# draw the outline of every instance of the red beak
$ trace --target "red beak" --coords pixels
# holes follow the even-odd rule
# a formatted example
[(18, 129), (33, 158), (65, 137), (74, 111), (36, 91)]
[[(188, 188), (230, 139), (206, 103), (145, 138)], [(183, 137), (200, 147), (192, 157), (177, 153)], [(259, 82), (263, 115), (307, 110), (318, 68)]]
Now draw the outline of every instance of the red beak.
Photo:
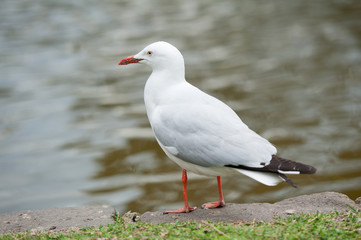
[(134, 58), (134, 56), (131, 56), (127, 57), (121, 60), (118, 64), (119, 65), (127, 65), (133, 63), (137, 63), (143, 60), (143, 59)]

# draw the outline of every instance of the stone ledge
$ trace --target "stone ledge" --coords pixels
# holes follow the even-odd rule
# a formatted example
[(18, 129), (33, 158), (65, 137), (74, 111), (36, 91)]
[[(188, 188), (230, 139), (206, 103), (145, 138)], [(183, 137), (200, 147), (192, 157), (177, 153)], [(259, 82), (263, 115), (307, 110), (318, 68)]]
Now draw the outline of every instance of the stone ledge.
[(227, 203), (225, 207), (213, 209), (196, 209), (195, 211), (185, 214), (164, 214), (161, 212), (147, 212), (140, 216), (140, 221), (156, 224), (166, 222), (187, 221), (196, 221), (200, 222), (205, 220), (215, 222), (221, 221), (224, 222), (240, 222), (245, 221), (249, 222), (254, 221), (269, 221), (278, 216), (283, 218), (293, 215), (291, 214), (309, 213), (337, 211), (343, 212), (352, 208), (361, 210), (361, 205), (357, 204), (346, 195), (335, 192), (323, 192), (307, 195), (303, 195), (283, 200), (273, 204), (267, 203), (261, 203), (239, 204)]
[(79, 207), (59, 208), (55, 208), (36, 210), (31, 210), (0, 214), (0, 234), (5, 234), (15, 232), (26, 232), (27, 230), (53, 232), (74, 230), (87, 227), (98, 227), (101, 225), (106, 226), (107, 224), (114, 223), (113, 214), (114, 216), (114, 208), (107, 206), (92, 206), (88, 207)]
[[(339, 212), (343, 212), (352, 208), (361, 210), (361, 202), (360, 198), (354, 201), (347, 196), (343, 194), (335, 192), (324, 192), (307, 195), (303, 195), (283, 200), (274, 204), (266, 203), (237, 204), (229, 203), (223, 208), (211, 209), (198, 209), (190, 213), (174, 214), (164, 214), (161, 212), (147, 212), (139, 216), (137, 213), (129, 212), (123, 215), (122, 219), (127, 223), (141, 221), (156, 224), (167, 222), (186, 221), (212, 221), (233, 222), (270, 221), (276, 217), (287, 217), (293, 214), (323, 212), (329, 212), (335, 210)], [(4, 234), (16, 232), (35, 231), (57, 232), (61, 231), (64, 232), (89, 227), (107, 226), (109, 224), (113, 223), (114, 209), (109, 206), (91, 206), (89, 207), (79, 207), (32, 210), (0, 214), (0, 234)]]

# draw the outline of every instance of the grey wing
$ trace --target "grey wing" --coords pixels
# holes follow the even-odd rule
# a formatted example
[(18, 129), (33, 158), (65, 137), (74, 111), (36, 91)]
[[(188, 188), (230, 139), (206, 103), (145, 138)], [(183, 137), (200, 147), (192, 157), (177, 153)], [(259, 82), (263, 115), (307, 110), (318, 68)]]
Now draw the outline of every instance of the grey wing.
[(180, 105), (170, 107), (164, 106), (159, 108), (154, 114), (151, 123), (154, 132), (158, 140), (164, 146), (173, 150), (173, 154), (182, 160), (205, 167), (231, 165), (241, 165), (251, 167), (262, 167), (266, 164), (268, 164), (276, 150), (269, 142), (248, 128), (230, 108), (216, 108), (210, 105)]

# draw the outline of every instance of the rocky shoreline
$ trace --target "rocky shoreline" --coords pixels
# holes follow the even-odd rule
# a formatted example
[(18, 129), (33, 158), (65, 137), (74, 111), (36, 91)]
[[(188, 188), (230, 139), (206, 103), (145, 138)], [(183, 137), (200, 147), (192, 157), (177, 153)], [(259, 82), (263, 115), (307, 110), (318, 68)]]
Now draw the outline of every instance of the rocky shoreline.
[[(227, 203), (226, 207), (214, 209), (199, 209), (187, 214), (164, 214), (161, 212), (147, 212), (141, 215), (137, 213), (128, 212), (122, 216), (124, 221), (131, 222), (141, 221), (156, 224), (165, 222), (188, 221), (216, 221), (231, 222), (270, 221), (276, 217), (287, 217), (293, 214), (337, 211), (342, 212), (349, 210), (361, 210), (361, 197), (353, 201), (347, 196), (343, 194), (335, 192), (324, 192), (307, 195), (303, 195), (283, 200), (273, 204), (267, 203), (261, 203), (239, 204)], [(89, 227), (94, 227), (105, 226), (114, 222), (115, 209), (110, 206), (91, 206), (89, 207), (79, 207), (32, 210), (0, 214), (0, 234), (4, 234), (29, 231), (64, 232)]]

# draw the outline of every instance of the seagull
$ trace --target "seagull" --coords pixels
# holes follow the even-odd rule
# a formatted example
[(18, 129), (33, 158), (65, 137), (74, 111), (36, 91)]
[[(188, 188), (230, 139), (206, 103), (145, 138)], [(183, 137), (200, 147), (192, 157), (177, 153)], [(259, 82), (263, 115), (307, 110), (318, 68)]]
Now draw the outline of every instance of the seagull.
[(293, 187), (297, 187), (285, 174), (312, 174), (316, 172), (316, 168), (305, 164), (282, 158), (277, 156), (277, 149), (267, 140), (249, 128), (229, 106), (216, 98), (209, 95), (186, 81), (184, 58), (178, 49), (167, 42), (161, 41), (150, 44), (136, 55), (127, 57), (120, 61), (118, 65), (125, 65), (139, 63), (148, 65), (152, 68), (152, 72), (145, 85), (144, 92), (144, 99), (148, 118), (156, 139), (158, 143), (167, 156), (183, 169), (182, 175), (184, 202), (184, 207), (175, 210), (167, 211), (163, 213), (186, 213), (194, 210), (198, 207), (190, 207), (187, 195), (187, 171), (206, 176), (213, 176), (217, 178), (219, 197), (219, 201), (202, 204), (202, 208), (209, 209), (225, 206), (222, 189), (221, 177), (243, 174), (265, 185), (274, 186), (283, 180)]

